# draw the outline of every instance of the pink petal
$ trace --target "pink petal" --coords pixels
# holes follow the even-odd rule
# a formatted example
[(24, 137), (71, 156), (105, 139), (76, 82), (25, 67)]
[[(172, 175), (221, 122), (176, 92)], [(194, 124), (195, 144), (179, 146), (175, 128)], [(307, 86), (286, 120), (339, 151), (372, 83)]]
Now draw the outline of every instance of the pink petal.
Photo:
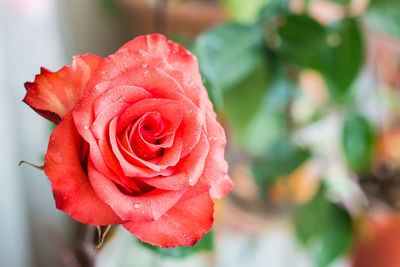
[(170, 134), (176, 131), (176, 129), (180, 126), (182, 119), (183, 112), (181, 103), (177, 101), (167, 99), (152, 98), (148, 99), (145, 99), (137, 102), (128, 107), (121, 115), (118, 122), (117, 129), (118, 133), (125, 128), (132, 122), (139, 117), (143, 115), (148, 112), (156, 111), (160, 113), (162, 117), (163, 122), (165, 125), (165, 134)]
[[(130, 152), (123, 149), (123, 147), (118, 145), (116, 134), (116, 118), (114, 118), (109, 126), (109, 135), (110, 145), (113, 153), (118, 160), (122, 169), (127, 176), (138, 177), (148, 177), (160, 175), (170, 175), (171, 171), (166, 168), (169, 167), (164, 165), (160, 166), (155, 162), (143, 160), (133, 153)], [(170, 151), (166, 151), (166, 154), (170, 154), (174, 156), (169, 160), (171, 161), (179, 159), (180, 152), (182, 148), (182, 143), (181, 139), (178, 135)], [(122, 148), (122, 151), (119, 149)]]
[[(168, 88), (168, 89), (184, 95), (185, 93), (183, 89), (179, 83), (162, 69), (165, 63), (162, 59), (152, 58), (150, 54), (149, 57), (153, 63), (149, 64), (135, 65), (126, 70), (118, 76), (112, 80), (111, 87), (131, 85), (140, 87), (148, 90), (164, 88)], [(168, 68), (168, 66), (164, 66), (164, 67)]]
[(41, 73), (35, 77), (35, 81), (33, 83), (27, 82), (25, 85), (27, 93), (23, 101), (29, 105), (41, 115), (55, 123), (59, 123), (62, 118), (70, 111), (75, 108), (82, 95), (84, 89), (88, 81), (99, 64), (104, 59), (91, 54), (87, 54), (85, 55), (73, 57), (73, 61), (70, 67), (65, 66), (56, 72), (52, 72), (44, 68), (41, 68)]
[(157, 189), (140, 196), (133, 196), (127, 195), (120, 191), (114, 183), (95, 169), (91, 161), (89, 159), (88, 170), (90, 183), (98, 196), (111, 207), (119, 217), (127, 221), (133, 221), (137, 222), (157, 220), (171, 208), (179, 199), (182, 195), (184, 191), (169, 191)]
[(173, 206), (170, 210), (157, 220), (149, 222), (131, 222), (125, 223), (122, 225), (134, 235), (144, 242), (163, 247), (191, 246), (198, 242), (211, 228), (213, 223), (213, 208), (214, 204), (211, 199), (208, 193), (205, 193), (196, 197), (186, 201), (180, 201)]
[(210, 147), (205, 163), (204, 169), (202, 174), (195, 185), (186, 192), (182, 198), (183, 199), (190, 199), (211, 189), (212, 197), (214, 198), (218, 198), (223, 194), (228, 193), (233, 184), (227, 175), (228, 165), (224, 158), (224, 151), (226, 144), (226, 140), (223, 128), (216, 120), (212, 112), (207, 112), (206, 115), (207, 137)]
[(159, 97), (176, 100), (180, 103), (184, 112), (182, 113), (183, 117), (179, 130), (184, 140), (184, 143), (182, 151), (182, 158), (189, 154), (198, 142), (200, 138), (205, 120), (205, 119), (198, 107), (196, 106), (188, 99), (184, 96), (174, 91), (167, 89), (154, 89), (150, 91), (155, 97)]
[(119, 86), (115, 87), (109, 87), (109, 89), (103, 93), (94, 101), (93, 106), (96, 117), (100, 111), (104, 108), (111, 104), (118, 102), (131, 104), (144, 99), (152, 97), (152, 96), (149, 92), (142, 88), (134, 86)]
[[(161, 176), (146, 178), (141, 179), (148, 184), (153, 186), (157, 188), (169, 190), (177, 190), (184, 189), (188, 187), (196, 184), (198, 179), (201, 175), (204, 169), (205, 161), (209, 149), (209, 145), (206, 137), (204, 133), (203, 133), (200, 140), (190, 154), (181, 160), (175, 168), (175, 172), (170, 176)], [(205, 192), (206, 190), (202, 191)]]
[(160, 34), (153, 34), (149, 35), (140, 36), (127, 43), (118, 50), (131, 49), (139, 49), (147, 52), (154, 57), (160, 57), (165, 59), (173, 70), (174, 69), (190, 72), (198, 72), (198, 65), (197, 58), (181, 45), (173, 42), (169, 40), (164, 36)]
[(107, 204), (100, 200), (93, 190), (86, 175), (81, 166), (80, 149), (82, 141), (75, 127), (71, 114), (67, 114), (51, 135), (47, 153), (45, 159), (45, 173), (52, 182), (52, 190), (56, 203), (56, 207), (70, 215), (74, 219), (83, 223), (98, 225), (117, 224), (121, 223), (122, 221)]
[(234, 184), (227, 174), (223, 179), (218, 182), (215, 186), (210, 189), (210, 196), (214, 199), (220, 199), (228, 193), (234, 186)]
[(223, 128), (216, 120), (211, 112), (207, 112), (206, 116), (207, 138), (210, 145), (210, 149), (206, 161), (206, 165), (203, 173), (200, 178), (204, 183), (208, 184), (212, 187), (216, 186), (227, 175), (228, 165), (224, 158), (224, 152), (226, 144), (226, 140), (225, 133)]

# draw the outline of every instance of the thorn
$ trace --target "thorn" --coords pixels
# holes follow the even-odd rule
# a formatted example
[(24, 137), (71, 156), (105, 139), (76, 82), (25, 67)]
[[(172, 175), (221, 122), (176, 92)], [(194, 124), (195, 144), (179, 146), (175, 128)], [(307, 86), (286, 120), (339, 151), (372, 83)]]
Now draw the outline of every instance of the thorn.
[(19, 162), (18, 166), (21, 166), (21, 164), (26, 164), (31, 166), (40, 170), (44, 170), (44, 165), (37, 165), (23, 160)]

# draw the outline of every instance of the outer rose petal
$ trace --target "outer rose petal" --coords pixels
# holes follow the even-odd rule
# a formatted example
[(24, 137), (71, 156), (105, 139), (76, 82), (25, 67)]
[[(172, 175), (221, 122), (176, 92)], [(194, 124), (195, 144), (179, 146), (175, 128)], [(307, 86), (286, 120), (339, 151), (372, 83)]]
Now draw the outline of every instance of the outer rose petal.
[(158, 220), (162, 216), (173, 206), (174, 206), (184, 193), (183, 191), (168, 191), (159, 189), (155, 189), (152, 191), (143, 195), (137, 196), (132, 196), (122, 193), (113, 182), (96, 170), (91, 161), (89, 159), (88, 169), (90, 182), (97, 195), (105, 202), (108, 203), (119, 216), (126, 221), (133, 221), (137, 222)]
[(137, 237), (144, 242), (163, 247), (191, 246), (198, 242), (211, 228), (213, 223), (213, 208), (214, 204), (208, 193), (205, 193), (186, 201), (180, 201), (159, 219), (151, 222), (130, 222), (123, 224), (124, 227)]
[(220, 199), (228, 193), (234, 186), (234, 184), (227, 174), (225, 177), (218, 182), (218, 184), (213, 187), (209, 190), (210, 194), (210, 196), (214, 199)]
[(57, 208), (67, 213), (74, 219), (83, 223), (98, 225), (118, 224), (123, 222), (113, 211), (107, 204), (100, 200), (94, 192), (90, 184), (88, 179), (81, 166), (80, 151), (82, 140), (75, 128), (71, 113), (69, 113), (64, 118), (60, 124), (56, 127), (51, 136), (45, 159), (45, 173), (52, 182), (52, 189)]
[(127, 43), (118, 50), (129, 49), (140, 49), (149, 53), (153, 57), (159, 57), (164, 58), (173, 69), (188, 72), (198, 72), (198, 63), (196, 57), (181, 45), (173, 42), (169, 40), (164, 36), (160, 34), (153, 34), (147, 35), (140, 36)]
[(207, 112), (206, 115), (206, 119), (207, 137), (210, 144), (210, 150), (207, 157), (206, 161), (206, 165), (203, 173), (199, 180), (213, 187), (220, 183), (221, 180), (225, 178), (228, 169), (228, 165), (224, 158), (224, 152), (226, 144), (226, 139), (225, 135), (224, 130), (220, 124), (216, 120), (214, 116), (215, 113)]
[(207, 111), (206, 116), (207, 137), (210, 147), (205, 163), (204, 170), (201, 176), (198, 180), (195, 186), (191, 188), (182, 196), (181, 200), (190, 199), (210, 190), (210, 193), (213, 198), (219, 198), (228, 192), (233, 187), (233, 183), (227, 175), (228, 165), (224, 158), (224, 151), (226, 143), (226, 140), (223, 128), (218, 123), (215, 118), (215, 114)]
[(23, 101), (29, 105), (41, 115), (47, 119), (57, 124), (64, 116), (76, 106), (81, 97), (86, 85), (92, 74), (99, 64), (104, 59), (91, 54), (87, 54), (85, 55), (73, 57), (72, 65), (68, 67), (65, 66), (56, 72), (52, 72), (44, 68), (41, 68), (41, 73), (35, 77), (34, 83), (26, 82), (25, 85), (27, 93)]

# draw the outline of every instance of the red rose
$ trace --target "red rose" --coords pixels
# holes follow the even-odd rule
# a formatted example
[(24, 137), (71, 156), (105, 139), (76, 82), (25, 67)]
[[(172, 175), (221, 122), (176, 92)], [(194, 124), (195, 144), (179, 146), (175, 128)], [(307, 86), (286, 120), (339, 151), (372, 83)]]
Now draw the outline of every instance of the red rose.
[(194, 245), (211, 228), (213, 221), (213, 198), (219, 198), (229, 192), (233, 185), (227, 174), (227, 164), (223, 157), (226, 140), (223, 129), (216, 120), (216, 116), (199, 74), (197, 59), (181, 45), (168, 41), (163, 35), (155, 34), (138, 37), (126, 44), (114, 54), (104, 59), (89, 54), (74, 57), (72, 65), (54, 73), (44, 69), (36, 77), (34, 83), (25, 83), (27, 91), (24, 101), (44, 117), (58, 124), (51, 135), (45, 161), (44, 171), (52, 183), (52, 189), (57, 208), (64, 211), (80, 222), (95, 225), (120, 224), (144, 242), (165, 247)]

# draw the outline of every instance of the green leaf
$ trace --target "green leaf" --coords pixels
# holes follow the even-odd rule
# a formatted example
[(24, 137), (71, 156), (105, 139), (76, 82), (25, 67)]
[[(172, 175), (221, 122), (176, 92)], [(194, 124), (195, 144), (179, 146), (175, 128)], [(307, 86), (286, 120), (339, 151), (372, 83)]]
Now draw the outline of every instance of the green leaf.
[(290, 14), (283, 18), (284, 22), (278, 30), (279, 35), (281, 40), (281, 44), (278, 51), (288, 60), (298, 64), (298, 65), (306, 67), (318, 68), (316, 61), (319, 60), (318, 56), (327, 47), (326, 36), (326, 32), (323, 26), (315, 20), (306, 15), (300, 15)]
[(369, 6), (368, 11), (365, 16), (365, 19), (368, 26), (379, 31), (385, 32), (398, 38), (400, 38), (400, 1), (396, 0), (372, 0)]
[(269, 183), (273, 181), (277, 178), (292, 173), (296, 169), (310, 157), (310, 151), (304, 148), (296, 146), (288, 137), (285, 137), (280, 140), (271, 147), (266, 154), (264, 159), (253, 164), (252, 168), (255, 180), (265, 190)]
[(203, 252), (208, 251), (212, 251), (214, 248), (214, 237), (212, 229), (211, 231), (204, 235), (204, 237), (194, 245), (192, 246), (187, 246), (168, 248), (162, 248), (158, 246), (153, 246), (147, 243), (142, 243), (144, 242), (139, 241), (143, 246), (151, 250), (155, 253), (165, 257), (169, 257), (178, 258), (186, 257), (195, 253)]
[(273, 23), (272, 20), (278, 15), (285, 14), (289, 12), (288, 10), (289, 2), (291, 0), (270, 0), (264, 7), (260, 9), (258, 22), (262, 24), (267, 25)]
[(228, 117), (233, 129), (234, 141), (251, 154), (257, 156), (262, 156), (268, 148), (278, 140), (286, 131), (286, 114), (287, 106), (293, 96), (294, 87), (284, 78), (273, 79), (268, 85), (265, 70), (265, 65), (261, 64), (256, 71), (236, 87), (231, 89), (224, 94), (224, 98), (226, 110)]
[(369, 167), (371, 163), (373, 155), (374, 141), (374, 132), (373, 127), (366, 118), (360, 115), (352, 115), (346, 119), (343, 126), (342, 135), (342, 144), (346, 159), (348, 163), (351, 168), (358, 172), (362, 172), (366, 171)]
[(314, 255), (318, 267), (324, 267), (329, 265), (334, 260), (348, 249), (352, 239), (353, 233), (350, 214), (346, 210), (337, 204), (331, 202), (326, 196), (325, 187), (323, 185), (318, 192), (310, 202), (297, 208), (295, 215), (295, 226), (296, 234), (300, 242), (309, 247)]
[(224, 102), (227, 115), (231, 126), (232, 126), (235, 140), (242, 144), (245, 146), (247, 136), (248, 128), (252, 120), (261, 107), (267, 88), (266, 68), (263, 63), (259, 63), (259, 66), (246, 78), (236, 86), (225, 92), (224, 97)]
[(220, 0), (227, 10), (229, 15), (236, 21), (243, 23), (251, 23), (255, 21), (258, 17), (258, 15), (263, 6), (275, 0), (249, 0), (245, 1), (241, 0)]
[(350, 0), (331, 0), (329, 1), (341, 4), (348, 4), (352, 1)]
[(197, 56), (199, 61), (200, 71), (203, 77), (206, 81), (206, 87), (213, 100), (221, 100), (222, 92), (236, 85), (249, 75), (258, 65), (262, 57), (262, 50), (264, 43), (264, 38), (260, 28), (254, 25), (242, 25), (235, 23), (229, 23), (214, 28), (204, 33), (197, 38), (194, 46), (193, 51)]
[(331, 25), (330, 27), (331, 31), (328, 40), (330, 40), (331, 47), (325, 51), (323, 55), (322, 70), (330, 92), (332, 96), (336, 101), (341, 102), (346, 99), (353, 83), (358, 75), (363, 64), (364, 54), (364, 50), (362, 33), (359, 24), (355, 19), (347, 18)]

